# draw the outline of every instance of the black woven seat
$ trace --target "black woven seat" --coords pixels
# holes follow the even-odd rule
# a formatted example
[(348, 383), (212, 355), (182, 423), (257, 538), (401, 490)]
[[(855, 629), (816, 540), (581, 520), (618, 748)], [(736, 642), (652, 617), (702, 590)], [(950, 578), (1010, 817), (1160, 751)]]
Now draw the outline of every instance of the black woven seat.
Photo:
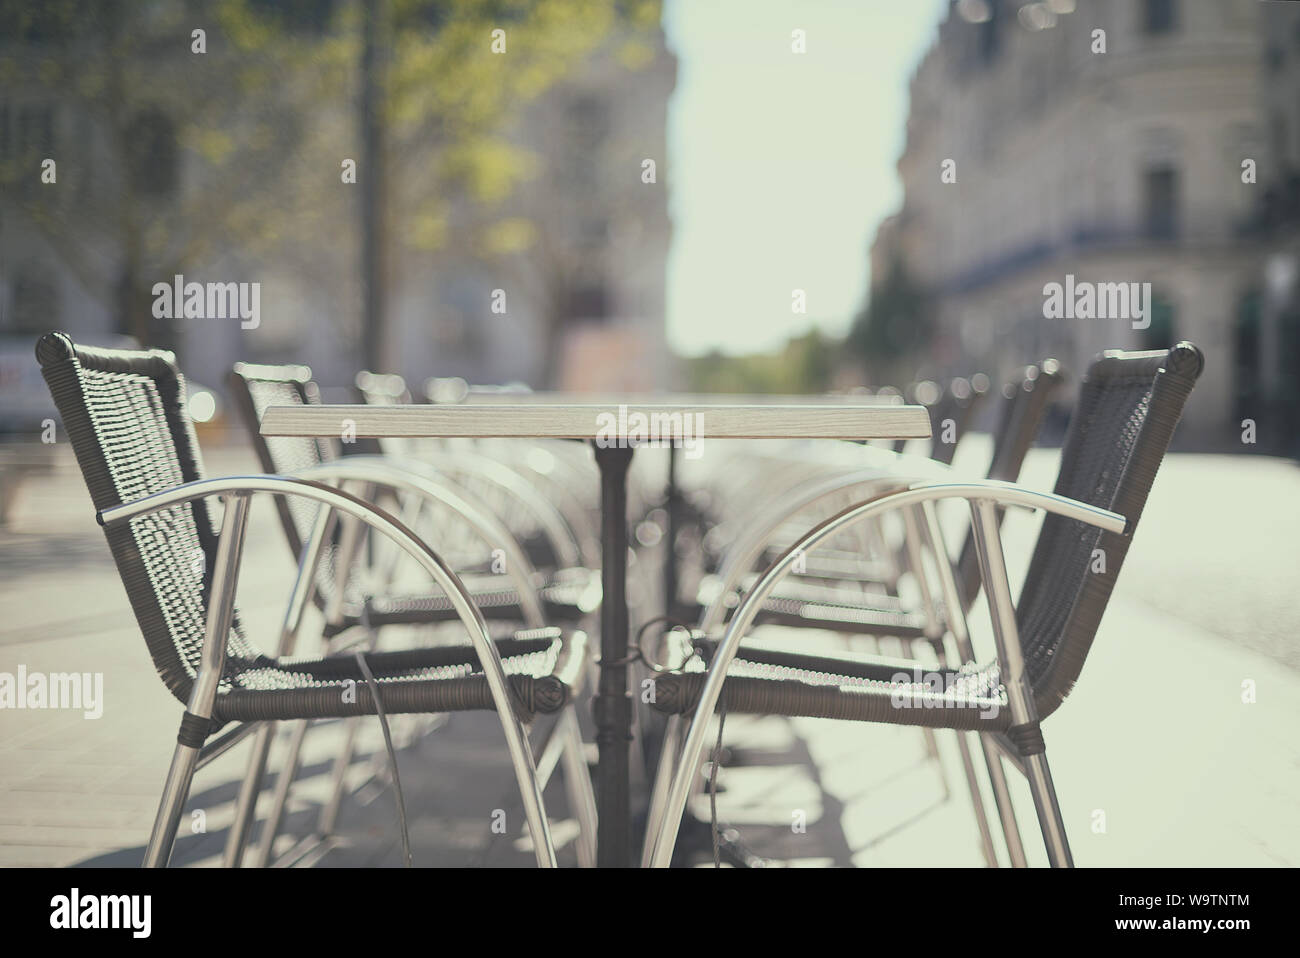
[[(997, 666), (971, 666), (961, 670), (923, 667), (912, 661), (877, 657), (847, 658), (746, 647), (732, 663), (723, 692), (723, 706), (730, 712), (825, 718), (971, 730), (1002, 731), (1009, 725), (1005, 691), (999, 680)], [(667, 713), (685, 714), (695, 710), (706, 675), (702, 672), (664, 674), (655, 680), (655, 708)], [(717, 643), (697, 639), (696, 645), (709, 654)]]
[[(346, 603), (339, 621), (325, 624), (324, 635), (331, 636), (342, 633), (365, 622), (372, 627), (431, 624), (456, 620), (458, 615), (450, 598), (442, 592), (413, 595), (383, 595), (370, 598), (366, 604)], [(575, 623), (594, 608), (599, 585), (598, 574), (586, 569), (569, 569), (546, 575), (544, 584), (537, 589), (548, 621)], [(518, 591), (503, 582), (503, 576), (490, 574), (461, 576), (478, 607), (488, 620), (522, 621), (525, 616)]]
[[(242, 667), (228, 675), (216, 699), (215, 721), (346, 717), (377, 714), (370, 690), (354, 655), (339, 655), (312, 659), (286, 659), (242, 663)], [(486, 678), (481, 674), (478, 657), (471, 646), (457, 646), (368, 653), (365, 659), (381, 691), (383, 710), (389, 714), (495, 709)], [(570, 689), (586, 651), (583, 633), (567, 636), (554, 629), (523, 632), (495, 640), (523, 717), (557, 712), (570, 701)]]
[(906, 638), (922, 638), (924, 634), (924, 615), (906, 609), (896, 597), (880, 592), (866, 592), (851, 586), (836, 586), (792, 579), (784, 582), (776, 592), (765, 600), (755, 620), (756, 625), (770, 624), (806, 628), (822, 628), (845, 633)]

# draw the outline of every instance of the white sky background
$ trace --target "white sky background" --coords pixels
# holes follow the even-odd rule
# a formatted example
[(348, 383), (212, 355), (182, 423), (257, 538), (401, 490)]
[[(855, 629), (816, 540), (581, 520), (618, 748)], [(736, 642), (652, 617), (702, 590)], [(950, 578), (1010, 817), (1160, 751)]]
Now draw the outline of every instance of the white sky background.
[[(667, 330), (671, 347), (692, 356), (717, 348), (729, 354), (769, 351), (815, 324), (830, 334), (842, 335), (863, 302), (868, 279), (870, 245), (877, 224), (902, 202), (895, 165), (902, 148), (907, 111), (907, 85), (917, 61), (932, 42), (948, 0), (666, 0), (664, 22), (669, 46), (679, 58), (678, 78), (668, 115), (668, 189), (674, 236), (668, 259)], [(806, 290), (807, 315), (791, 313), (791, 291)], [(807, 53), (791, 53), (791, 30), (806, 30)]]

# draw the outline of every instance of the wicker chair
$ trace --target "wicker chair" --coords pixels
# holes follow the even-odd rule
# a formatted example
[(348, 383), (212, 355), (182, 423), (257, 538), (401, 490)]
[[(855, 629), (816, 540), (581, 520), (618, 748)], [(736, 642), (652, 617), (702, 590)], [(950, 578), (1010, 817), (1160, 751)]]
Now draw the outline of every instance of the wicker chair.
[[(802, 558), (800, 575), (782, 583), (765, 602), (754, 623), (805, 628), (818, 628), (844, 633), (915, 639), (928, 638), (925, 613), (905, 606), (891, 590), (867, 592), (841, 584), (849, 579), (890, 585), (894, 567), (906, 568), (910, 562), (887, 562), (828, 548)], [(739, 602), (740, 592), (753, 584), (754, 576), (744, 577), (764, 555), (774, 559), (780, 552), (769, 541), (786, 532), (785, 541), (806, 531), (809, 522), (797, 523), (796, 516), (821, 501), (845, 497), (878, 480), (888, 482), (888, 477), (848, 474), (787, 497), (783, 511), (750, 528), (743, 542), (737, 542), (718, 576), (710, 581), (699, 608), (703, 613), (702, 627), (708, 632), (722, 624), (721, 614)], [(1050, 359), (1025, 367), (1004, 387), (987, 479), (1015, 481), (1038, 432), (1051, 399), (1064, 380), (1059, 364)], [(963, 609), (968, 609), (979, 593), (979, 573), (972, 537), (963, 544), (959, 566)], [(937, 444), (936, 454), (947, 449), (946, 465), (956, 444)], [(942, 419), (936, 413), (935, 435), (940, 435)], [(833, 586), (817, 579), (840, 582)]]
[[(307, 367), (239, 364), (230, 373), (229, 384), (262, 466), (268, 472), (325, 478), (352, 477), (392, 491), (404, 492), (420, 506), (435, 497), (444, 499), (442, 517), (463, 526), (467, 516), (479, 519), (479, 538), (491, 546), (507, 548), (506, 582), (501, 575), (464, 573), (463, 578), (483, 614), (491, 620), (529, 621), (529, 605), (536, 625), (538, 605), (549, 622), (576, 623), (599, 605), (599, 579), (588, 569), (571, 565), (551, 569), (544, 577), (533, 573), (539, 551), (549, 551), (552, 562), (576, 561), (577, 553), (557, 512), (516, 476), (497, 474), (496, 480), (542, 517), (533, 524), (547, 541), (547, 549), (529, 548), (526, 541), (516, 550), (514, 531), (493, 520), (500, 515), (463, 486), (430, 469), (419, 469), (416, 463), (375, 455), (340, 456), (340, 443), (311, 438), (263, 437), (260, 432), (261, 415), (269, 405), (318, 404), (319, 392)], [(456, 619), (456, 611), (442, 594), (389, 594), (369, 597), (365, 609), (354, 595), (343, 597), (339, 615), (327, 624), (327, 635), (358, 625), (364, 611), (371, 626), (432, 623)], [(296, 557), (309, 521), (307, 511), (297, 504), (281, 500), (277, 503), (288, 546)], [(322, 603), (336, 589), (334, 575), (322, 575), (317, 595)]]
[[(228, 379), (262, 467), (275, 474), (358, 483), (366, 501), (386, 501), (407, 525), (416, 527), (424, 517), (442, 545), (468, 538), (503, 555), (505, 576), (484, 569), (457, 569), (480, 612), (491, 622), (517, 622), (530, 629), (554, 622), (574, 626), (599, 604), (599, 581), (588, 569), (568, 567), (542, 574), (532, 564), (538, 553), (561, 561), (575, 557), (558, 514), (517, 476), (488, 462), (483, 468), (494, 481), (541, 520), (521, 523), (547, 541), (540, 547), (520, 542), (499, 514), (461, 485), (415, 461), (384, 455), (380, 443), (365, 440), (346, 446), (337, 440), (261, 436), (259, 419), (269, 405), (318, 404), (319, 391), (307, 366), (235, 364)], [(384, 626), (429, 625), (456, 620), (458, 614), (451, 597), (442, 592), (412, 594), (374, 586), (374, 574), (365, 577), (370, 588), (358, 588), (360, 539), (325, 543), (313, 595), (325, 614), (324, 637), (335, 638), (361, 628), (373, 645)], [(584, 833), (595, 832), (590, 777), (579, 769), (580, 742), (576, 724), (568, 715), (554, 727), (543, 751), (542, 771), (548, 772), (561, 745), (565, 784)], [(290, 773), (281, 776), (259, 842), (255, 862), (269, 865), (273, 843), (281, 825), (305, 733), (305, 721), (294, 726), (286, 762)], [(231, 864), (239, 864), (269, 740), (261, 734), (254, 748), (226, 859)], [(310, 506), (279, 498), (276, 505), (291, 554), (299, 555), (311, 524)], [(332, 833), (355, 732), (350, 729), (335, 761), (334, 792), (322, 807), (315, 833), (322, 837)], [(594, 865), (594, 845), (587, 836), (579, 839), (579, 858), (582, 865)], [(388, 384), (399, 377), (383, 377)], [(354, 455), (340, 455), (348, 447)]]
[[(587, 451), (580, 444), (565, 440), (540, 440), (524, 444), (509, 440), (461, 440), (450, 450), (445, 440), (385, 438), (377, 441), (385, 454), (411, 458), (428, 463), (452, 476), (457, 482), (480, 493), (486, 501), (510, 508), (512, 504), (502, 498), (503, 489), (487, 487), (483, 481), (495, 474), (504, 478), (507, 473), (536, 487), (546, 505), (547, 515), (523, 515), (526, 527), (542, 530), (550, 550), (549, 563), (562, 568), (580, 566), (592, 569), (600, 567), (599, 524), (599, 476)], [(367, 405), (388, 406), (411, 404), (414, 400), (401, 375), (378, 374), (363, 370), (354, 379), (359, 400)], [(560, 549), (554, 548), (557, 536), (565, 540)], [(472, 398), (468, 391), (462, 398)]]
[[(951, 464), (957, 446), (957, 442), (943, 442), (940, 438), (946, 430), (944, 425), (950, 423), (956, 438), (964, 436), (973, 422), (988, 389), (988, 378), (981, 373), (968, 378), (956, 377), (942, 391), (935, 383), (927, 381), (913, 384), (903, 392), (907, 401), (927, 406), (932, 422), (931, 458), (945, 465)], [(895, 452), (903, 452), (908, 440), (896, 440), (893, 446)]]
[[(1185, 403), (1204, 364), (1198, 348), (1182, 342), (1167, 351), (1102, 354), (1084, 379), (1062, 455), (1054, 494), (1037, 493), (1005, 482), (925, 482), (866, 500), (826, 520), (777, 559), (748, 592), (719, 640), (704, 636), (696, 646), (708, 665), (704, 672), (676, 672), (657, 679), (653, 707), (670, 714), (693, 716), (665, 801), (651, 816), (646, 859), (659, 868), (669, 864), (683, 810), (699, 767), (710, 718), (721, 701), (729, 712), (821, 717), (975, 731), (1028, 778), (1050, 862), (1057, 867), (1073, 864), (1051, 778), (1040, 723), (1059, 707), (1077, 679), (1104, 612), (1153, 481)], [(910, 517), (933, 552), (950, 631), (964, 660), (960, 668), (941, 670), (942, 687), (936, 688), (920, 667), (827, 657), (804, 657), (793, 665), (770, 654), (741, 648), (741, 642), (768, 596), (801, 554), (843, 529), (894, 510)], [(976, 553), (989, 604), (997, 652), (994, 663), (974, 663), (960, 593), (933, 504), (948, 497), (968, 500)], [(1013, 604), (1000, 539), (998, 507), (1015, 505), (1047, 512), (1018, 603)], [(1025, 863), (1008, 797), (995, 792), (1013, 864)], [(1094, 571), (1098, 548), (1105, 554), (1104, 570)]]
[[(803, 556), (799, 573), (783, 581), (763, 603), (752, 624), (826, 630), (847, 636), (896, 639), (904, 649), (910, 642), (928, 640), (942, 667), (948, 659), (940, 617), (942, 611), (921, 578), (921, 609), (903, 603), (896, 593), (898, 570), (917, 567), (921, 560), (912, 536), (906, 539), (900, 558), (867, 557), (827, 547)], [(851, 500), (854, 493), (896, 481), (868, 471), (834, 477), (783, 499), (784, 509), (751, 526), (729, 554), (719, 575), (706, 580), (697, 614), (702, 635), (720, 630), (727, 616), (758, 577), (750, 571), (765, 557), (776, 558), (780, 552), (773, 539), (787, 543), (808, 529), (809, 520), (798, 521), (809, 507)], [(989, 479), (1014, 481), (1035, 438), (1052, 397), (1065, 378), (1057, 361), (1049, 359), (1022, 368), (1003, 388), (994, 435), (994, 447), (987, 473)], [(932, 452), (943, 465), (950, 464), (956, 444), (938, 442), (951, 418), (958, 438), (971, 426), (970, 409), (986, 393), (984, 388), (964, 386), (962, 379), (952, 384), (939, 401), (930, 403), (936, 445)], [(957, 731), (956, 741), (986, 863), (994, 866), (998, 860), (966, 734)], [(662, 806), (681, 733), (679, 716), (671, 716), (665, 731), (666, 750), (661, 753), (651, 808)], [(962, 613), (972, 606), (980, 590), (979, 571), (972, 539), (968, 535), (958, 566)], [(819, 671), (823, 663), (818, 657), (779, 651), (768, 665)], [(937, 761), (940, 756), (932, 729), (923, 728), (927, 754)], [(989, 773), (997, 792), (1006, 785), (999, 766), (988, 760)], [(850, 582), (879, 583), (868, 591)], [(945, 795), (950, 786), (940, 766)], [(918, 387), (915, 398), (925, 398)]]
[[(146, 866), (166, 866), (195, 771), (254, 730), (266, 731), (274, 720), (488, 709), (499, 713), (539, 865), (554, 866), (555, 855), (525, 723), (538, 713), (564, 713), (587, 658), (585, 635), (544, 628), (519, 632), (495, 641), (468, 591), (437, 553), (389, 514), (327, 483), (274, 475), (205, 479), (197, 443), (187, 414), (184, 382), (170, 353), (80, 348), (57, 331), (38, 340), (36, 355), (65, 426), (149, 652), (165, 686), (185, 705), (173, 759), (144, 859)], [(468, 635), (468, 645), (384, 653), (295, 658), (287, 656), (316, 582), (316, 571), (334, 519), (348, 517), (397, 543), (445, 591)], [(261, 491), (317, 504), (277, 647), (269, 654), (245, 636), (234, 601), (251, 496)], [(207, 503), (214, 497), (223, 502), (219, 534)]]

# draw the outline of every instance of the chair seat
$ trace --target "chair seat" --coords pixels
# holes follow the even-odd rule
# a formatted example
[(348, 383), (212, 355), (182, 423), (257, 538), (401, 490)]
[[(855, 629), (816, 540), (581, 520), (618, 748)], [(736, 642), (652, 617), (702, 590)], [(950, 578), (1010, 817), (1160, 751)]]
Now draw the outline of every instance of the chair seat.
[[(551, 573), (537, 591), (548, 620), (573, 624), (600, 605), (600, 573), (582, 568), (570, 568)], [(370, 626), (426, 624), (457, 620), (458, 615), (450, 598), (444, 593), (381, 596), (370, 599), (368, 618)], [(519, 593), (505, 575), (464, 575), (462, 579), (484, 617), (490, 620), (520, 621), (524, 617)], [(351, 603), (345, 607), (341, 621), (325, 627), (325, 636), (333, 636), (363, 623), (363, 609), (360, 603)]]
[[(721, 697), (727, 712), (812, 717), (982, 731), (1005, 731), (1011, 718), (996, 666), (974, 666), (960, 670), (929, 668), (912, 661), (862, 657), (851, 659), (743, 647), (729, 669)], [(703, 671), (660, 675), (655, 681), (654, 709), (667, 713), (690, 713), (696, 708), (707, 675)]]
[[(867, 592), (848, 586), (830, 586), (788, 578), (778, 584), (773, 592), (763, 603), (754, 624), (772, 624), (796, 627), (817, 628), (849, 633), (914, 638), (924, 638), (924, 615), (907, 610), (897, 598), (880, 592)], [(697, 593), (699, 608), (707, 606), (717, 594), (716, 577), (705, 578)], [(745, 582), (746, 589), (757, 579), (752, 575)]]
[[(858, 553), (840, 550), (834, 550), (822, 547), (804, 557), (805, 567), (799, 575), (827, 580), (878, 583), (888, 582), (892, 576), (891, 566), (882, 559), (875, 557), (865, 558)], [(777, 557), (781, 550), (769, 549), (767, 555), (769, 560)]]
[[(376, 714), (370, 689), (353, 653), (343, 653), (318, 658), (246, 659), (229, 661), (214, 707), (214, 722), (337, 717)], [(496, 709), (474, 647), (465, 645), (365, 653), (366, 662), (380, 687), (385, 712), (392, 714)], [(586, 634), (550, 628), (516, 632), (495, 642), (521, 715), (527, 719), (538, 713), (555, 713), (565, 706), (580, 685), (587, 648)]]

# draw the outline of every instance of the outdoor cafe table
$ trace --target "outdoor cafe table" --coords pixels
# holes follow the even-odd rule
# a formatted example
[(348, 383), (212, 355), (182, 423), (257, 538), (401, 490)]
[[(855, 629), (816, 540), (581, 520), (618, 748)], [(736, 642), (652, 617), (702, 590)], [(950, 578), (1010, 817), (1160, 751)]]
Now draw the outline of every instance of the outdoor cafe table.
[(632, 842), (629, 785), (629, 744), (631, 740), (633, 699), (628, 687), (629, 617), (626, 594), (627, 552), (627, 473), (633, 453), (628, 434), (639, 413), (662, 422), (693, 423), (694, 435), (706, 445), (713, 440), (791, 439), (890, 440), (930, 437), (930, 417), (922, 406), (886, 405), (861, 397), (823, 397), (817, 401), (759, 402), (746, 396), (744, 402), (708, 401), (692, 396), (619, 397), (602, 394), (598, 403), (578, 402), (570, 395), (549, 398), (544, 394), (521, 394), (508, 400), (441, 405), (333, 405), (268, 407), (261, 420), (261, 433), (267, 437), (457, 438), (569, 439), (591, 441), (601, 480), (601, 519), (602, 577), (600, 681), (592, 705), (597, 732), (598, 864), (604, 868), (630, 865)]

